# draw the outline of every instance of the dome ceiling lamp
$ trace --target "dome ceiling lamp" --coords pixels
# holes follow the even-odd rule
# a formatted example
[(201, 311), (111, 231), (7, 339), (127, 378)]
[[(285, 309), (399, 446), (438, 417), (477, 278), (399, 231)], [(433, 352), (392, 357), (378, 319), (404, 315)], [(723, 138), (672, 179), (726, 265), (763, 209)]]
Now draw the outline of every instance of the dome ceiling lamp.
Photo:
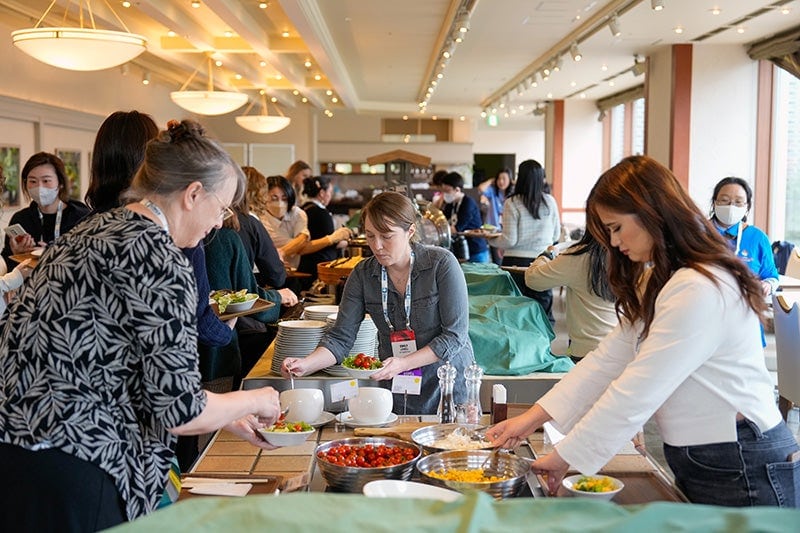
[(207, 54), (208, 76), (207, 90), (201, 91), (193, 91), (185, 90), (197, 73), (200, 67), (194, 71), (180, 89), (170, 93), (170, 97), (173, 102), (182, 108), (193, 113), (208, 116), (225, 114), (234, 111), (246, 103), (248, 99), (247, 94), (238, 92), (214, 90), (212, 58)]
[(247, 113), (253, 106), (255, 102), (251, 102), (244, 114), (235, 118), (237, 124), (241, 127), (252, 132), (265, 134), (274, 133), (287, 127), (291, 121), (290, 117), (285, 117), (276, 104), (275, 108), (278, 110), (279, 115), (269, 115), (266, 97), (266, 90), (259, 90), (262, 114), (256, 115), (247, 115)]
[[(131, 33), (110, 5), (108, 7), (125, 31), (102, 30), (96, 28), (93, 14), (91, 10), (91, 0), (79, 0), (80, 26), (75, 28), (63, 27), (40, 27), (41, 23), (55, 5), (57, 0), (53, 0), (34, 27), (13, 31), (11, 35), (13, 44), (25, 53), (42, 62), (58, 68), (79, 71), (94, 71), (116, 67), (133, 59), (146, 50), (146, 37)], [(91, 26), (84, 28), (84, 4)]]

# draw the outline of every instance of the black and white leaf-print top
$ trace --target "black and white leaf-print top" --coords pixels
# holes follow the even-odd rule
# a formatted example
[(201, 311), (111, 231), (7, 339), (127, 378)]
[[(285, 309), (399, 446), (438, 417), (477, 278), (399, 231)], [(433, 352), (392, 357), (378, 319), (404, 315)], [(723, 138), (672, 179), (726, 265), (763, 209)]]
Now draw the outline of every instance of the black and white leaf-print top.
[(165, 486), (175, 438), (166, 430), (196, 418), (206, 405), (206, 395), (201, 389), (196, 350), (196, 288), (191, 266), (166, 233), (151, 221), (122, 207), (86, 220), (51, 246), (13, 305), (0, 337), (0, 441), (31, 449), (53, 447), (99, 466), (115, 480), (130, 520), (154, 510)]

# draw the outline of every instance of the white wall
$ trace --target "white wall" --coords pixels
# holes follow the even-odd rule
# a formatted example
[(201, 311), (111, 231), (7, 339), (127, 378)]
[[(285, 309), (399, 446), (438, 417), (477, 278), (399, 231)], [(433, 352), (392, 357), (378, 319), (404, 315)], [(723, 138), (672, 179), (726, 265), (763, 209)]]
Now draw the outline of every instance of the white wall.
[[(598, 111), (594, 101), (580, 100), (566, 100), (564, 107), (564, 143), (562, 205), (562, 209), (577, 208), (584, 209), (587, 197), (592, 187), (602, 172), (603, 124), (597, 121)], [(584, 213), (562, 212), (562, 221), (583, 226), (585, 222)]]
[(502, 154), (515, 154), (517, 165), (521, 162), (528, 159), (534, 159), (544, 164), (545, 158), (545, 135), (542, 120), (527, 122), (525, 128), (509, 130), (505, 124), (502, 129), (493, 128), (479, 123), (473, 131), (473, 153)]
[(705, 212), (709, 205), (714, 185), (722, 178), (728, 176), (742, 177), (754, 185), (758, 63), (750, 59), (742, 46), (708, 45), (695, 45), (693, 49), (690, 164), (689, 175), (689, 193)]

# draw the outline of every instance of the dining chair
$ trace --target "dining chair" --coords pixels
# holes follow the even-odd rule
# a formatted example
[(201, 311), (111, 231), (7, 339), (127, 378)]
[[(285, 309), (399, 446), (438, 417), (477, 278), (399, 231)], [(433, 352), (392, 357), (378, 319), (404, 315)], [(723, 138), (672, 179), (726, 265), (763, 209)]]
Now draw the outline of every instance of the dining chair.
[(796, 246), (791, 252), (786, 266), (785, 275), (794, 278), (800, 279), (800, 247)]
[(773, 305), (775, 336), (779, 401), (779, 408), (785, 421), (789, 411), (795, 404), (800, 404), (800, 291), (784, 291), (773, 294)]

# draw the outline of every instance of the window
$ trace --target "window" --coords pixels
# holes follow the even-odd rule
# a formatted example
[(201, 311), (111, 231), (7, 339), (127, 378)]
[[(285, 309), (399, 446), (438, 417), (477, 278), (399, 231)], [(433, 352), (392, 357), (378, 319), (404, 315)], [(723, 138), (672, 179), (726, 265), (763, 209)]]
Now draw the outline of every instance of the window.
[(775, 240), (787, 240), (800, 246), (800, 108), (797, 104), (800, 100), (800, 80), (781, 68), (776, 68), (775, 84), (772, 116), (773, 121), (770, 187), (771, 205), (770, 236)]
[(639, 86), (597, 101), (597, 106), (600, 111), (603, 124), (604, 148), (603, 163), (606, 168), (613, 166), (625, 157), (632, 155), (640, 155), (644, 153), (645, 135), (645, 103), (643, 86)]

